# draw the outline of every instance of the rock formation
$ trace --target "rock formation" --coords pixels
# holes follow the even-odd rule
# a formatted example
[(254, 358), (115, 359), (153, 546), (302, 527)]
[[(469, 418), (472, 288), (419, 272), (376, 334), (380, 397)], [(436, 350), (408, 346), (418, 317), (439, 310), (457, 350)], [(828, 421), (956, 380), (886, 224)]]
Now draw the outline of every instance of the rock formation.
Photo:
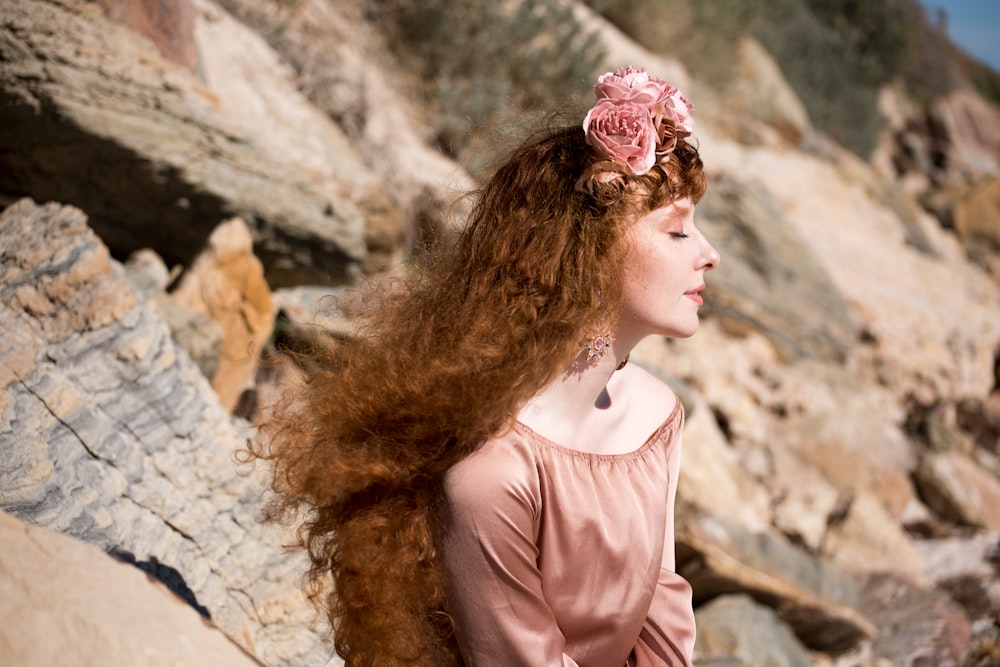
[[(258, 519), (264, 497), (257, 471), (242, 469), (237, 454), (283, 388), (305, 376), (271, 344), (334, 345), (354, 329), (328, 296), (394, 273), (412, 252), (455, 231), (466, 209), (455, 195), (475, 186), (470, 175), (430, 143), (432, 109), (421, 107), (420, 83), (383, 34), (367, 0), (219, 0), (5, 0), (0, 26), (0, 289), (0, 511), (0, 556), (0, 587), (23, 581), (16, 598), (0, 594), (0, 652), (29, 665), (51, 665), (62, 644), (25, 645), (89, 613), (109, 652), (100, 664), (136, 664), (121, 633), (185, 662), (185, 645), (143, 628), (143, 615), (162, 613), (167, 634), (187, 637), (217, 664), (340, 665), (299, 586), (305, 559), (281, 548), (294, 537)], [(710, 180), (698, 222), (724, 255), (721, 268), (710, 275), (702, 330), (690, 340), (646, 340), (631, 358), (672, 384), (686, 405), (685, 466), (678, 491), (677, 567), (693, 583), (699, 626), (697, 665), (868, 667), (917, 663), (979, 667), (1000, 656), (1000, 229), (996, 106), (966, 89), (917, 109), (896, 89), (882, 91), (887, 128), (876, 154), (864, 161), (820, 135), (774, 60), (749, 38), (737, 48), (739, 81), (699, 99), (697, 135)], [(636, 61), (697, 92), (700, 83), (668, 55), (652, 53), (578, 1), (572, 14), (603, 40), (607, 68)], [(74, 606), (94, 589), (73, 578), (78, 558), (126, 609)], [(145, 581), (135, 567), (167, 585), (190, 609)]]

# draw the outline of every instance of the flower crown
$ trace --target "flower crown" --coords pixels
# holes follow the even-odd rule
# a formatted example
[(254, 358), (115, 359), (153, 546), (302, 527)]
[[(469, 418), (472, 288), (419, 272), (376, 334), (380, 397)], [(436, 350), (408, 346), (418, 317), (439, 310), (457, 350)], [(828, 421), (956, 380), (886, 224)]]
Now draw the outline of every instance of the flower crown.
[(658, 78), (650, 76), (643, 68), (629, 66), (601, 75), (593, 89), (598, 99), (582, 123), (587, 142), (609, 158), (590, 167), (577, 184), (577, 189), (589, 190), (595, 177), (606, 183), (620, 174), (639, 176), (647, 173), (659, 162), (665, 161), (681, 139), (691, 135), (693, 129), (692, 106), (677, 88)]

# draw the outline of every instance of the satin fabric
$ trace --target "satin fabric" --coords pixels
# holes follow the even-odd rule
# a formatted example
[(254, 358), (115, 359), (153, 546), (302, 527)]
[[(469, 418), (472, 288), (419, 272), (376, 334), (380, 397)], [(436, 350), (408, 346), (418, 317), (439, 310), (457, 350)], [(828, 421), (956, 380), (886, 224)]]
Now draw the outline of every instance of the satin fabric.
[(683, 411), (678, 400), (666, 421), (635, 451), (619, 455), (588, 454), (558, 445), (517, 422), (508, 433), (491, 440), (448, 472), (439, 543), (449, 585), (449, 610), (456, 622), (459, 643), (466, 664), (475, 667), (690, 667), (695, 631), (690, 585), (674, 571), (674, 506), (681, 453)]

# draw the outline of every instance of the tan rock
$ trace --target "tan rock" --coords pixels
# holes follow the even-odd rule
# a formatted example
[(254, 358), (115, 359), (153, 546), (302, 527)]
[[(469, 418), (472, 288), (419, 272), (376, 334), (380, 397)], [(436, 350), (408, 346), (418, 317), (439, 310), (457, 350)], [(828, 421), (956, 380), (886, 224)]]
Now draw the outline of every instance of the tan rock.
[[(27, 193), (37, 200), (67, 202), (86, 210), (103, 242), (120, 258), (141, 247), (152, 247), (170, 263), (188, 264), (218, 221), (237, 214), (251, 221), (257, 250), (275, 284), (308, 280), (322, 284), (341, 283), (356, 277), (365, 255), (363, 219), (354, 203), (319, 190), (303, 172), (278, 159), (218, 107), (218, 98), (191, 72), (161, 57), (150, 41), (108, 19), (96, 4), (82, 0), (6, 0), (3, 11), (9, 39), (0, 40), (0, 93), (5, 99), (4, 132), (0, 134), (0, 178), (8, 192)], [(73, 146), (68, 150), (52, 150), (53, 146)]]
[(30, 667), (102, 665), (108, 667), (263, 667), (260, 663), (204, 617), (151, 576), (109, 556), (94, 547), (51, 530), (29, 526), (0, 511), (0, 601), (0, 648), (5, 664)]
[(892, 572), (917, 584), (924, 583), (923, 561), (917, 549), (896, 518), (888, 512), (880, 500), (872, 492), (862, 492), (852, 498), (846, 515), (830, 528), (823, 544), (823, 551), (828, 557), (847, 571), (864, 574), (880, 572)]
[(683, 501), (706, 512), (723, 514), (732, 517), (750, 530), (763, 530), (768, 526), (771, 514), (769, 494), (741, 465), (736, 451), (727, 444), (704, 398), (695, 397), (694, 408), (685, 422), (684, 438), (686, 443), (684, 451), (683, 473), (679, 480), (678, 497)]
[(855, 610), (859, 594), (854, 578), (829, 561), (811, 557), (787, 542), (772, 531), (747, 531), (726, 517), (695, 514), (679, 510), (676, 542), (678, 570), (693, 586), (696, 605), (720, 595), (744, 593), (773, 608), (784, 621), (790, 625), (803, 643), (811, 648), (835, 653), (850, 650), (877, 633), (876, 627)]
[[(421, 95), (404, 73), (383, 64), (399, 58), (390, 45), (363, 17), (359, 3), (307, 0), (288, 6), (264, 0), (223, 0), (218, 4), (254, 27), (296, 70), (300, 89), (319, 111), (336, 120), (349, 142), (344, 164), (328, 166), (357, 181), (375, 173), (383, 190), (370, 190), (370, 183), (363, 183), (356, 198), (366, 215), (368, 240), (376, 256), (366, 268), (374, 270), (397, 259), (385, 253), (381, 243), (387, 229), (393, 239), (402, 229), (410, 245), (449, 234), (464, 224), (469, 203), (458, 198), (476, 185), (464, 168), (431, 146), (422, 109), (415, 101)], [(372, 220), (385, 214), (383, 193), (389, 197), (394, 206), (391, 217)], [(257, 91), (256, 98), (271, 106), (270, 97)], [(356, 171), (351, 168), (361, 155), (364, 161)], [(329, 142), (326, 128), (317, 143)], [(296, 146), (310, 138), (299, 136)], [(296, 134), (295, 126), (287, 129)]]
[(957, 451), (941, 452), (925, 455), (916, 473), (916, 479), (922, 494), (930, 506), (947, 519), (996, 531), (1000, 529), (1000, 479), (980, 467), (970, 458)]
[(970, 256), (994, 276), (1000, 279), (1000, 177), (993, 176), (981, 179), (967, 189), (963, 189), (956, 195), (954, 207), (954, 226), (969, 251)]
[(251, 387), (262, 348), (273, 331), (274, 315), (270, 290), (264, 277), (261, 262), (253, 255), (252, 240), (247, 224), (237, 217), (220, 224), (209, 238), (208, 246), (183, 275), (172, 296), (177, 302), (209, 316), (221, 324), (224, 332), (222, 349), (212, 384), (224, 406), (231, 411), (235, 408), (242, 393)]
[(828, 523), (839, 505), (840, 494), (836, 488), (828, 482), (819, 469), (803, 461), (793, 453), (778, 448), (773, 454), (775, 479), (774, 486), (779, 487), (774, 504), (774, 526), (791, 539), (801, 543), (814, 553), (819, 552), (826, 536)]
[(308, 177), (316, 187), (333, 198), (348, 199), (356, 205), (365, 217), (366, 243), (369, 251), (365, 261), (365, 272), (383, 271), (398, 261), (405, 234), (401, 211), (379, 179), (343, 131), (329, 116), (314, 105), (300, 89), (301, 84), (296, 73), (263, 38), (210, 0), (194, 0), (197, 13), (197, 40), (201, 61), (201, 71), (208, 86), (218, 98), (222, 110), (236, 121), (279, 161), (285, 162)]
[(788, 83), (776, 62), (758, 41), (750, 37), (743, 37), (736, 48), (737, 58), (735, 71), (731, 78), (731, 83), (721, 94), (726, 110), (725, 118), (746, 124), (751, 119), (773, 129), (779, 139), (795, 146), (806, 138), (812, 130), (810, 119), (803, 103)]
[(194, 38), (194, 11), (190, 0), (99, 0), (98, 4), (104, 9), (108, 17), (151, 39), (160, 53), (168, 59), (194, 72), (198, 64), (198, 52)]
[(898, 517), (916, 495), (909, 474), (916, 464), (912, 446), (899, 426), (902, 421), (901, 411), (886, 391), (865, 382), (846, 369), (804, 361), (784, 374), (781, 386), (776, 388), (774, 400), (785, 406), (787, 415), (773, 433), (776, 448), (789, 447), (798, 457), (819, 469), (840, 495), (851, 496), (866, 492), (874, 494), (894, 517)]
[(945, 126), (951, 160), (957, 164), (952, 169), (964, 171), (967, 177), (985, 174), (998, 174), (1000, 168), (1000, 109), (969, 86), (959, 89), (934, 100), (931, 113)]

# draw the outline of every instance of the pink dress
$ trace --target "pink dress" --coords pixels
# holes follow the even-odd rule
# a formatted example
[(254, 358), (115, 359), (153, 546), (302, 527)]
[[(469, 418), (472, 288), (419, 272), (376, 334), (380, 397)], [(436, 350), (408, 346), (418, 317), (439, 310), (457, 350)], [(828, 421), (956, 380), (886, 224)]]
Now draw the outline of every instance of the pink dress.
[(449, 580), (449, 608), (457, 624), (459, 644), (466, 664), (475, 667), (690, 667), (695, 631), (690, 585), (674, 571), (674, 505), (680, 464), (683, 411), (678, 400), (667, 420), (635, 451), (618, 455), (589, 454), (562, 447), (518, 423), (506, 434), (492, 440), (450, 470), (445, 481), (446, 502), (442, 514), (441, 555)]

